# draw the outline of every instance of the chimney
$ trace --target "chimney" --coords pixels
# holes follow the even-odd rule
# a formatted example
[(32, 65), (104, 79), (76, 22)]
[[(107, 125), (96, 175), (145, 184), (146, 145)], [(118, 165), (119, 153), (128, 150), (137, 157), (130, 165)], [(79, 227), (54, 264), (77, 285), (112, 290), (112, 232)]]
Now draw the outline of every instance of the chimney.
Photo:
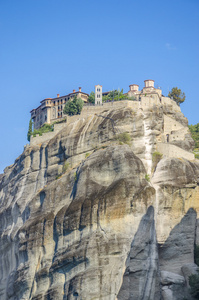
[(75, 89), (73, 89), (73, 93), (75, 93)]
[(60, 94), (57, 94), (57, 97), (60, 97)]
[(81, 87), (79, 87), (79, 92), (81, 92)]

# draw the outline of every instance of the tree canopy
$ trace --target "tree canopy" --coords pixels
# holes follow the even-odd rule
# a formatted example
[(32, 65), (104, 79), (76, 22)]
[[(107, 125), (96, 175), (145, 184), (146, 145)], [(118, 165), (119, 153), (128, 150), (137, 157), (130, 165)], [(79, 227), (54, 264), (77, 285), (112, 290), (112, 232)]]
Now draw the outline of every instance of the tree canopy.
[(102, 102), (111, 101), (116, 101), (124, 99), (127, 99), (127, 96), (123, 94), (123, 88), (120, 92), (119, 88), (118, 90), (114, 90), (109, 92), (108, 95), (103, 96), (102, 100), (104, 101)]
[(93, 103), (94, 105), (95, 101), (95, 93), (92, 91), (89, 96), (88, 98), (88, 102), (91, 103)]
[(80, 114), (84, 104), (83, 100), (81, 98), (77, 98), (76, 94), (73, 100), (69, 100), (66, 104), (64, 108), (63, 113), (72, 116), (70, 115), (75, 115)]
[(189, 125), (189, 127), (191, 134), (192, 137), (195, 142), (195, 147), (198, 148), (199, 148), (199, 123), (198, 123), (194, 125)]
[(186, 97), (184, 92), (180, 91), (182, 90), (177, 88), (178, 87), (173, 87), (171, 91), (169, 92), (168, 97), (172, 98), (175, 102), (179, 105), (184, 102)]

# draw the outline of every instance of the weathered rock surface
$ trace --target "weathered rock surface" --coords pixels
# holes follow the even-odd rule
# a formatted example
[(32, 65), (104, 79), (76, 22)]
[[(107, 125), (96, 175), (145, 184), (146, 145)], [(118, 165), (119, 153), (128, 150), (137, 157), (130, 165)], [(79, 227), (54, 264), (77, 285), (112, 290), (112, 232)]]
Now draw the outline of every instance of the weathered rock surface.
[[(181, 113), (171, 112), (168, 106), (154, 107), (153, 110), (114, 109), (105, 111), (99, 116), (94, 115), (77, 120), (67, 126), (52, 139), (27, 148), (12, 166), (6, 168), (0, 183), (0, 299), (5, 300), (32, 299), (36, 300), (63, 299), (123, 299), (175, 299), (180, 299), (179, 284), (174, 280), (167, 286), (158, 284), (161, 279), (159, 271), (176, 273), (182, 276), (181, 267), (188, 263), (194, 263), (194, 245), (199, 239), (196, 227), (199, 208), (199, 163), (180, 158), (164, 157), (157, 165), (153, 175), (152, 168), (152, 153), (156, 150), (157, 142), (165, 142), (165, 135), (174, 121), (177, 128), (182, 128), (182, 135), (173, 134), (178, 141), (191, 139), (187, 136), (187, 121)], [(117, 140), (115, 133), (128, 132), (131, 137), (131, 141), (128, 146)], [(183, 285), (182, 292), (186, 292), (187, 287)], [(187, 142), (190, 148), (192, 143)]]
[(171, 272), (165, 271), (161, 271), (161, 284), (163, 285), (162, 290), (162, 298), (165, 300), (179, 299), (178, 300), (185, 298), (185, 296), (187, 300), (188, 298), (191, 299), (191, 297), (189, 297), (189, 295), (185, 286), (185, 278), (182, 276)]
[(161, 271), (161, 284), (164, 285), (174, 284), (183, 285), (185, 284), (185, 278), (182, 276), (171, 272), (165, 271)]

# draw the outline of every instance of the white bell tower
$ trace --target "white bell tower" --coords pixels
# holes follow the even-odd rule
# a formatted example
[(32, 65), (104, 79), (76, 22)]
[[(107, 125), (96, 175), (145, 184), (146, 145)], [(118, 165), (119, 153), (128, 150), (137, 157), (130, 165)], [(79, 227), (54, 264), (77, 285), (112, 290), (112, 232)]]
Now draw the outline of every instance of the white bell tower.
[(102, 86), (100, 85), (96, 85), (95, 88), (95, 105), (102, 105)]

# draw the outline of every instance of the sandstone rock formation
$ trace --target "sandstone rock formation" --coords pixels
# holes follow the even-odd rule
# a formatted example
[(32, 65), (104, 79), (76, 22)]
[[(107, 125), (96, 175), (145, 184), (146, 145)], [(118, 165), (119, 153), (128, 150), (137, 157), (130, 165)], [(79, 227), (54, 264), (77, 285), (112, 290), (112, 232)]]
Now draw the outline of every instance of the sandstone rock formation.
[[(193, 144), (187, 129), (187, 119), (179, 112), (173, 112), (165, 105), (148, 110), (139, 109), (135, 111), (130, 108), (104, 110), (101, 114), (78, 118), (69, 123), (52, 138), (41, 143), (28, 146), (12, 166), (6, 168), (0, 183), (0, 299), (4, 300), (32, 299), (37, 300), (46, 299), (148, 299), (181, 299), (183, 292), (189, 300), (187, 279), (181, 269), (185, 264), (194, 263), (194, 245), (198, 240), (198, 225), (197, 214), (199, 210), (199, 164), (197, 160), (190, 161), (181, 157), (171, 157), (163, 157), (154, 167), (152, 157), (160, 142), (166, 143), (166, 135), (174, 122), (178, 131), (181, 127), (181, 135), (172, 130), (178, 145), (187, 150), (191, 150)], [(117, 136), (127, 131), (132, 140), (125, 145)]]

